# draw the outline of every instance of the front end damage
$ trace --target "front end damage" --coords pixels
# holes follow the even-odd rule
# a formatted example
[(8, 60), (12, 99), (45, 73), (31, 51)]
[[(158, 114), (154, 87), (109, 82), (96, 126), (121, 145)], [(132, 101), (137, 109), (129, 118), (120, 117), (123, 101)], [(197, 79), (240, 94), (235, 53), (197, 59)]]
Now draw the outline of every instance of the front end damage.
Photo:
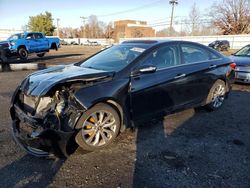
[(77, 88), (76, 86), (72, 87), (73, 86), (65, 84), (54, 87), (46, 95), (40, 96), (32, 96), (27, 94), (21, 86), (16, 89), (12, 99), (10, 111), (13, 122), (13, 135), (16, 142), (30, 154), (40, 157), (49, 157), (53, 156), (62, 157), (66, 157), (75, 150), (77, 146), (74, 140), (75, 134), (78, 132), (74, 128), (79, 118), (85, 110), (82, 105), (80, 105), (74, 95), (74, 93)]

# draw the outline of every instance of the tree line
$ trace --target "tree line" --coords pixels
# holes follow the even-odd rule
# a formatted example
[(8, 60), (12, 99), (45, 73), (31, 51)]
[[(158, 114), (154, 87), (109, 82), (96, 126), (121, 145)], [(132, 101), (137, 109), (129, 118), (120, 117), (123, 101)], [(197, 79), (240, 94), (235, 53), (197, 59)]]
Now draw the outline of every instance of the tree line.
[[(181, 20), (181, 23), (176, 23), (181, 26), (180, 32), (175, 31), (174, 28), (167, 28), (156, 32), (156, 36), (162, 37), (169, 36), (171, 31), (171, 36), (199, 35), (225, 34), (223, 35), (234, 34), (246, 34), (250, 33), (250, 5), (249, 1), (245, 0), (222, 0), (213, 4), (209, 9), (208, 13), (202, 14), (195, 2), (191, 8), (187, 19)], [(92, 15), (87, 18), (87, 22), (78, 28), (66, 27), (59, 28), (59, 36), (62, 38), (114, 38), (115, 29), (113, 23), (107, 23), (98, 20), (97, 16)], [(31, 31), (38, 31), (43, 32), (47, 35), (54, 35), (58, 34), (54, 31), (57, 29), (53, 24), (52, 14), (46, 11), (45, 13), (34, 16), (29, 17), (28, 28)]]

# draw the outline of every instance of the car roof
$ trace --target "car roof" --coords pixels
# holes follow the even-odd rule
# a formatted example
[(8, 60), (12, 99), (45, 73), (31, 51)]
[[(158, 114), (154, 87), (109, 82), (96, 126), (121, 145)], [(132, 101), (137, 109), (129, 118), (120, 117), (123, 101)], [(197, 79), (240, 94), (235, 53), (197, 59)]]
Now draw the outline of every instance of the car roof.
[(124, 41), (119, 45), (127, 45), (131, 44), (140, 46), (151, 47), (162, 44), (171, 43), (187, 43), (201, 46), (205, 46), (199, 43), (190, 41), (182, 40), (126, 40), (128, 41)]

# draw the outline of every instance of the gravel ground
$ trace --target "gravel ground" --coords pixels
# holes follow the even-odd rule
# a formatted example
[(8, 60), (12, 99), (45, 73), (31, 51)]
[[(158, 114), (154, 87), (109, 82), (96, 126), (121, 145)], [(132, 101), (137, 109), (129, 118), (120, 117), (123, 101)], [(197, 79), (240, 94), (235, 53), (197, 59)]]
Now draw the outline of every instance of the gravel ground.
[[(59, 187), (181, 187), (250, 187), (250, 110), (250, 85), (235, 84), (229, 98), (220, 110), (210, 113), (202, 109), (190, 109), (147, 122), (139, 123), (135, 131), (127, 130), (118, 137), (109, 147), (99, 151), (87, 153), (79, 149), (66, 160), (55, 160), (41, 159), (27, 155), (12, 140), (10, 127), (11, 123), (8, 110), (11, 96), (17, 85), (30, 71), (0, 73), (0, 163), (0, 187)], [(63, 58), (45, 59), (46, 63), (62, 62), (70, 63), (68, 56)], [(71, 47), (67, 47), (55, 54), (73, 54)], [(99, 50), (95, 48), (88, 51), (89, 55)], [(83, 49), (83, 54), (87, 54)], [(79, 58), (74, 58), (72, 62)], [(76, 54), (80, 54), (77, 50)]]

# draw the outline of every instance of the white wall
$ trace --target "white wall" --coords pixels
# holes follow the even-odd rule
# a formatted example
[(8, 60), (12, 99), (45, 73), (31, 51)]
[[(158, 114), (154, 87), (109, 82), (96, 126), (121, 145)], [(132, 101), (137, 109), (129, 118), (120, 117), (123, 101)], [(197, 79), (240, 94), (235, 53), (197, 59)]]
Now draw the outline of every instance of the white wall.
[(20, 33), (24, 31), (18, 30), (11, 29), (13, 30), (9, 29), (0, 29), (0, 41), (5, 40), (11, 35), (16, 33)]
[(70, 44), (71, 42), (75, 42), (79, 44), (79, 43), (82, 44), (87, 43), (87, 40), (91, 41), (95, 41), (99, 43), (101, 45), (108, 45), (112, 44), (113, 39), (112, 41), (112, 39), (108, 39), (102, 38), (96, 39), (80, 38), (76, 38), (68, 39), (70, 38), (66, 38), (64, 39), (60, 39), (63, 40)]
[(197, 42), (202, 44), (207, 45), (215, 40), (228, 40), (230, 44), (231, 49), (239, 49), (248, 44), (250, 44), (250, 34), (246, 35), (223, 35), (205, 36), (194, 36), (176, 37), (154, 37), (136, 38), (122, 38), (120, 39), (120, 43), (127, 40), (180, 40)]

